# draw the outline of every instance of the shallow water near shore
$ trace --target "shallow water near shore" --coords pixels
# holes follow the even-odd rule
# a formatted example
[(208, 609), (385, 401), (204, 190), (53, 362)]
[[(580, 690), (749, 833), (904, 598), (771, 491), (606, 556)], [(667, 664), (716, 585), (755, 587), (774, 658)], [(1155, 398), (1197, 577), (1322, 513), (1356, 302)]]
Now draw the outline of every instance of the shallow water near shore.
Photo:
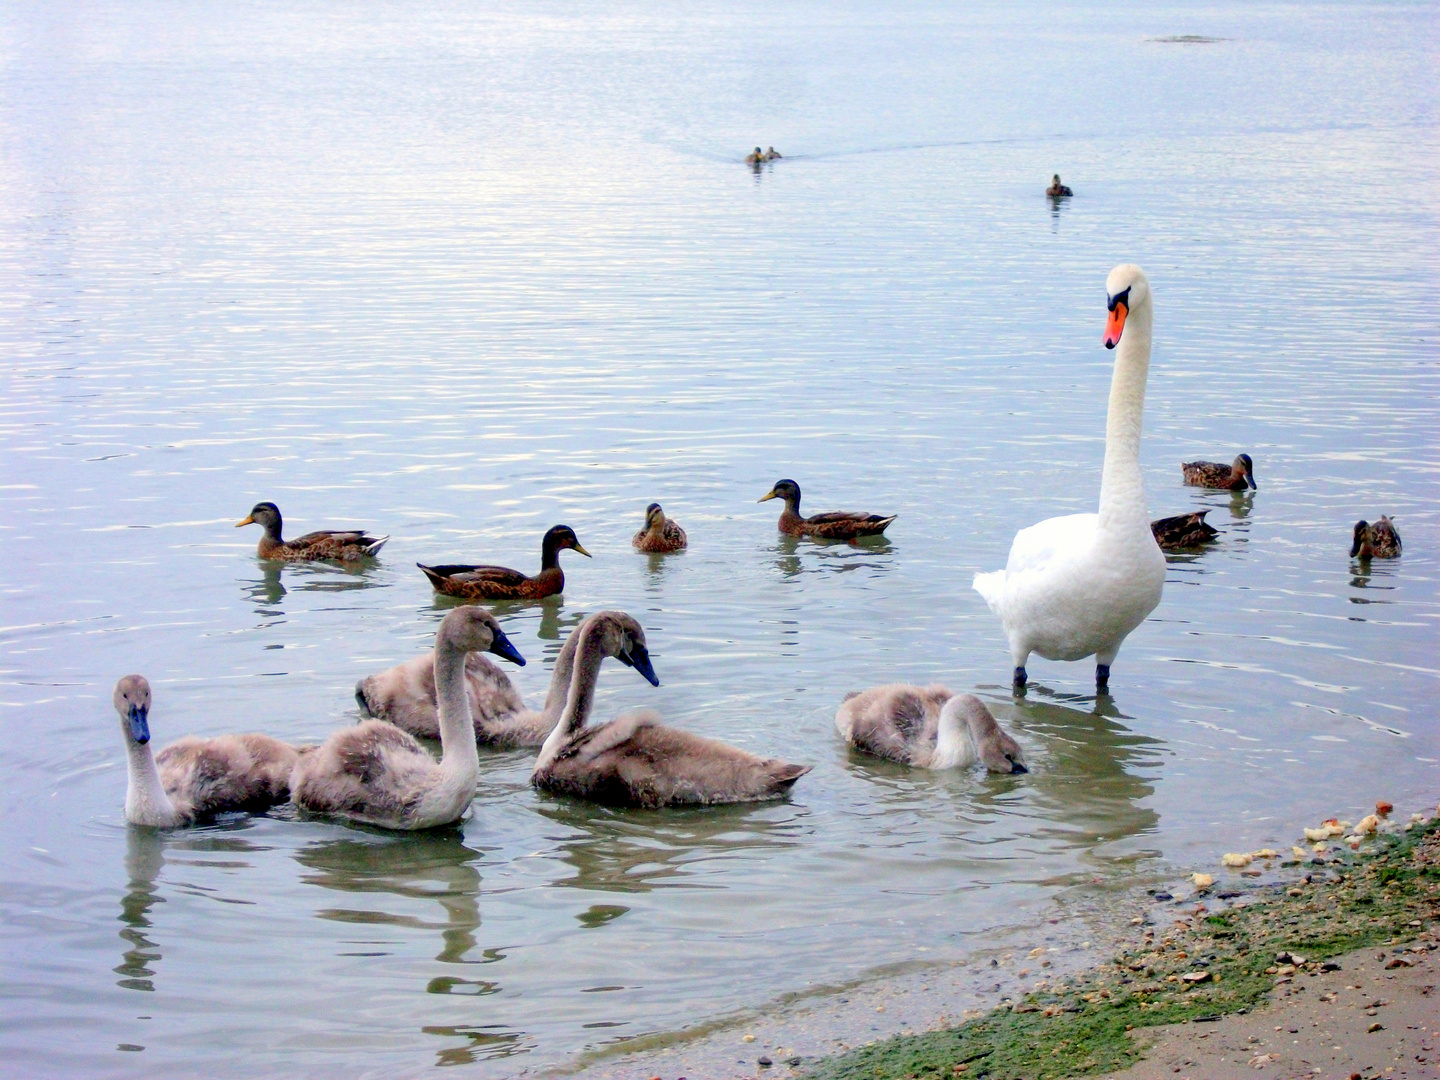
[[(901, 961), (961, 959), (1042, 919), (1064, 888), (1125, 880), (1294, 836), (1298, 823), (1385, 797), (1402, 806), (1436, 791), (1440, 505), (1435, 59), (1440, 32), (1427, 5), (971, 8), (594, 5), (176, 7), (147, 1), (124, 6), (13, 4), (0, 13), (0, 289), (4, 730), (0, 780), (0, 1061), (26, 1075), (186, 1077), (223, 1059), (227, 1075), (412, 1076), (446, 1065), (486, 1078), (546, 1070), (619, 1039), (666, 1031)], [(597, 716), (645, 705), (686, 728), (814, 767), (787, 804), (665, 813), (613, 811), (535, 795), (525, 753), (484, 756), (474, 813), (461, 827), (407, 838), (277, 814), (164, 835), (126, 828), (113, 681), (134, 670), (153, 682), (155, 739), (250, 729), (310, 742), (355, 719), (354, 680), (426, 649), (444, 612), (413, 562), (492, 561), (534, 570), (545, 528), (569, 523), (595, 559), (564, 555), (565, 598), (495, 610), (529, 665), (511, 676), (537, 702), (562, 639), (589, 611), (621, 607), (644, 624), (661, 688), (614, 664), (601, 676)], [(1030, 694), (1011, 698), (1007, 650), (970, 577), (1001, 566), (1016, 528), (1094, 507), (1112, 355), (1101, 348), (1104, 274), (1120, 260), (1144, 265), (1156, 291), (1156, 330), (1141, 459), (1154, 517), (1205, 508), (1223, 535), (1206, 552), (1173, 558), (1163, 603), (1119, 654), (1108, 698), (1095, 700), (1090, 665), (1032, 662)], [(979, 692), (1027, 750), (1030, 775), (917, 774), (848, 753), (831, 721), (845, 691), (902, 678)], [(290, 533), (354, 525), (394, 538), (362, 569), (260, 564), (255, 531), (231, 528), (261, 498), (279, 503)], [(801, 482), (807, 508), (899, 513), (884, 541), (857, 546), (783, 539), (759, 497), (782, 475)], [(1179, 462), (1252, 453), (1260, 490), (1240, 496), (1181, 487)], [(1406, 555), (1364, 567), (1345, 558), (1355, 519), (1394, 516)], [(652, 499), (687, 527), (690, 551), (650, 558), (628, 548)], [(756, 173), (739, 162), (757, 140), (787, 155)], [(1078, 195), (1055, 206), (1039, 194), (1057, 169)]]

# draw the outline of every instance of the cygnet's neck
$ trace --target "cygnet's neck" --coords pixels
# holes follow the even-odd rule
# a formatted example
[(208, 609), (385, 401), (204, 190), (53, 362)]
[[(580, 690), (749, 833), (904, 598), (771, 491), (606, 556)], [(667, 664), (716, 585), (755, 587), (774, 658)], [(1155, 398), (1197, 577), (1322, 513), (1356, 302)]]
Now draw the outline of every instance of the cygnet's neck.
[(950, 699), (942, 709), (938, 724), (937, 741), (932, 760), (931, 768), (944, 769), (971, 764), (976, 760), (976, 753), (970, 733), (967, 719), (963, 714), (963, 704), (956, 699)]
[(537, 759), (537, 768), (553, 761), (567, 741), (584, 727), (592, 707), (599, 670), (605, 655), (604, 643), (600, 625), (593, 623), (581, 627), (571, 635), (579, 637), (574, 654), (573, 671), (563, 712), (542, 747)]
[(465, 665), (467, 651), (442, 637), (436, 641), (434, 660), (434, 675), (437, 694), (438, 722), (442, 747), (441, 768), (451, 775), (457, 785), (473, 787), (478, 776), (478, 754), (474, 728), (466, 690)]
[(1151, 298), (1147, 295), (1127, 316), (1117, 349), (1109, 399), (1106, 430), (1106, 445), (1099, 505), (1099, 524), (1102, 529), (1127, 529), (1142, 526), (1148, 529), (1148, 516), (1139, 459), (1144, 404), (1152, 342), (1153, 311)]
[(125, 806), (126, 819), (131, 823), (156, 827), (170, 827), (181, 823), (181, 817), (164, 789), (149, 743), (140, 744), (126, 737), (128, 779)]

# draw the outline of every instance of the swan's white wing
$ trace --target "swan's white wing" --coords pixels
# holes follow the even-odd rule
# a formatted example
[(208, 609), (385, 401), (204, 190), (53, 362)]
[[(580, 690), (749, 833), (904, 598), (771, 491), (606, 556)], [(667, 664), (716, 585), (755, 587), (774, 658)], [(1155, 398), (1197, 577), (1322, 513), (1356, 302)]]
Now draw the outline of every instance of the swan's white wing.
[(1005, 572), (1007, 579), (1036, 572), (1042, 572), (1090, 552), (1093, 546), (1098, 525), (1098, 515), (1092, 513), (1051, 518), (1019, 531), (1012, 542)]

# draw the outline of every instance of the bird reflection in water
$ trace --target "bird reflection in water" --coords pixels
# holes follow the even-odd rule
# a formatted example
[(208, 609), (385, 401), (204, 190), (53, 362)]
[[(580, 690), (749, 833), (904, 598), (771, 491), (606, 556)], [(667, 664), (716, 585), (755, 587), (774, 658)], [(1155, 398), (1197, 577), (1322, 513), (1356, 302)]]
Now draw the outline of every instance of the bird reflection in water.
[(282, 580), (282, 572), (291, 575), (291, 587), (302, 592), (340, 592), (369, 588), (379, 583), (369, 577), (374, 567), (365, 564), (313, 563), (287, 563), (271, 560), (260, 560), (258, 564), (260, 579), (245, 579), (240, 583), (247, 598), (257, 605), (257, 613), (269, 617), (283, 616), (285, 612), (276, 608), (289, 592)]
[[(692, 868), (716, 860), (750, 857), (762, 863), (797, 845), (809, 829), (804, 808), (789, 803), (724, 805), (659, 811), (607, 808), (576, 800), (564, 800), (537, 806), (537, 811), (567, 830), (553, 854), (574, 869), (572, 875), (555, 878), (551, 886), (612, 893), (644, 893), (669, 887), (702, 888)], [(575, 915), (582, 927), (593, 930), (624, 915), (628, 908), (605, 904), (588, 906)]]
[(997, 699), (991, 705), (1006, 730), (1023, 732), (1022, 742), (1041, 742), (1043, 750), (1022, 784), (987, 790), (976, 796), (980, 801), (995, 800), (999, 811), (1007, 789), (1022, 785), (1034, 801), (1034, 834), (1083, 847), (1154, 831), (1159, 821), (1155, 811), (1139, 804), (1155, 790), (1142, 773), (1158, 772), (1163, 741), (1135, 733), (1119, 721), (1125, 718), (1110, 695), (1088, 696), (1060, 694), (1032, 682), (1029, 697)]
[[(233, 828), (248, 828), (248, 821), (238, 819), (227, 825), (217, 825), (198, 832), (173, 833), (132, 826), (127, 831), (125, 864), (128, 877), (127, 890), (121, 900), (120, 921), (125, 925), (119, 935), (128, 947), (122, 953), (122, 963), (112, 970), (123, 977), (116, 983), (123, 988), (142, 991), (154, 991), (155, 966), (161, 959), (160, 947), (146, 934), (153, 926), (150, 915), (152, 907), (165, 902), (158, 885), (161, 872), (167, 864), (213, 867), (225, 870), (248, 867), (250, 862), (233, 859), (176, 859), (183, 854), (252, 853), (257, 848), (248, 840), (225, 833)], [(205, 893), (215, 899), (225, 899), (212, 893)], [(185, 886), (179, 886), (180, 891), (191, 891)]]
[[(401, 928), (439, 934), (440, 948), (434, 959), (443, 964), (474, 966), (497, 964), (507, 958), (503, 949), (478, 947), (476, 932), (481, 924), (480, 907), (481, 876), (477, 866), (483, 854), (467, 846), (460, 828), (444, 828), (397, 837), (349, 838), (315, 843), (298, 852), (294, 858), (310, 872), (301, 875), (304, 883), (347, 894), (398, 898), (401, 910), (383, 911), (379, 905), (328, 907), (315, 913), (322, 919), (358, 926)], [(530, 1051), (535, 1041), (503, 1024), (444, 1025), (421, 1026), (424, 1034), (465, 1041), (438, 1051), (436, 1065), (460, 1065)], [(502, 992), (497, 980), (472, 977), (468, 973), (431, 976), (425, 985), (426, 993), (454, 997), (487, 997)], [(442, 918), (430, 918), (406, 912), (416, 900), (438, 905)]]
[(427, 830), (402, 837), (377, 836), (373, 839), (337, 839), (309, 845), (294, 855), (297, 861), (312, 872), (301, 876), (304, 883), (343, 893), (366, 894), (434, 902), (445, 916), (439, 920), (368, 908), (332, 907), (316, 912), (321, 919), (357, 925), (389, 926), (439, 932), (441, 947), (435, 959), (443, 963), (481, 965), (502, 961), (505, 955), (492, 949), (473, 954), (477, 946), (475, 933), (481, 922), (479, 904), (481, 876), (475, 865), (482, 854), (466, 846), (459, 828)]
[[(1382, 594), (1396, 591), (1397, 587), (1395, 569), (1389, 566), (1377, 567), (1361, 563), (1356, 565), (1351, 574), (1349, 582), (1351, 588), (1373, 595), (1352, 595), (1347, 598), (1351, 604), (1363, 605), (1376, 604), (1391, 605), (1397, 601)], [(1365, 621), (1361, 616), (1350, 616), (1350, 621)]]
[(1238, 521), (1248, 518), (1252, 510), (1255, 497), (1255, 490), (1247, 488), (1242, 491), (1231, 491), (1229, 499), (1229, 508), (1232, 518)]
[[(876, 558), (894, 553), (895, 545), (882, 535), (849, 541), (781, 535), (771, 550), (775, 557), (775, 565), (784, 578), (794, 578), (804, 573), (846, 573), (861, 570), (870, 570), (880, 573), (890, 572), (894, 565), (887, 559)], [(815, 556), (809, 563), (801, 555), (802, 547), (806, 556)]]
[(164, 852), (167, 836), (152, 829), (130, 828), (127, 833), (125, 865), (129, 879), (126, 892), (121, 901), (120, 921), (125, 925), (119, 936), (129, 947), (122, 952), (122, 963), (112, 970), (123, 977), (116, 984), (123, 988), (142, 991), (155, 991), (152, 978), (156, 973), (154, 966), (162, 958), (158, 946), (147, 937), (146, 932), (151, 928), (150, 909), (165, 899), (157, 892), (157, 879), (165, 863)]

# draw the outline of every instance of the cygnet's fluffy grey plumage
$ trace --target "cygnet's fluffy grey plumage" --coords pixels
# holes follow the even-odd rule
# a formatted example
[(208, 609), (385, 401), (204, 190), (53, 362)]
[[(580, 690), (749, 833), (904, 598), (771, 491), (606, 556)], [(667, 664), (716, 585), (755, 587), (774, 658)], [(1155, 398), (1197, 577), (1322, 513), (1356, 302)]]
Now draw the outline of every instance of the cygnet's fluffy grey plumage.
[(586, 727), (601, 662), (607, 656), (619, 659), (658, 686), (649, 658), (644, 632), (631, 615), (607, 610), (590, 616), (571, 636), (577, 643), (572, 680), (562, 717), (540, 751), (531, 783), (547, 792), (572, 795), (604, 804), (649, 807), (747, 802), (782, 798), (810, 767), (760, 757), (719, 742), (660, 724), (658, 715), (648, 710), (626, 714), (597, 727)]
[(970, 694), (953, 694), (947, 687), (937, 684), (924, 687), (905, 684), (891, 684), (848, 695), (836, 714), (837, 731), (852, 745), (865, 752), (913, 767), (939, 769), (971, 765), (979, 760), (991, 771), (1006, 773), (1028, 772), (1021, 747), (1000, 726), (981, 700)]
[(448, 613), (437, 631), (434, 653), (434, 678), (438, 701), (438, 724), (443, 756), (438, 763), (413, 736), (386, 722), (372, 719), (333, 734), (320, 748), (299, 760), (292, 778), (292, 796), (296, 804), (306, 810), (388, 828), (407, 830), (430, 828), (460, 820), (473, 799), (478, 772), (478, 756), (465, 685), (465, 654), (485, 650), (518, 662), (523, 662), (491, 615), (479, 607), (465, 606)]
[(128, 782), (125, 809), (127, 822), (154, 827), (178, 827), (229, 811), (260, 811), (289, 798), (289, 777), (301, 752), (291, 745), (261, 734), (225, 735), (205, 738), (188, 735), (166, 746), (157, 754), (152, 753), (148, 720), (152, 690), (143, 675), (127, 675), (116, 683), (112, 701), (120, 718), (127, 755)]
[[(571, 636), (558, 656), (543, 709), (528, 709), (507, 674), (486, 657), (476, 653), (467, 654), (465, 669), (465, 689), (478, 745), (494, 749), (540, 746), (557, 722), (568, 691), (574, 647)], [(384, 720), (417, 737), (439, 739), (438, 706), (434, 675), (434, 653), (430, 652), (357, 682), (355, 697), (365, 715)]]

